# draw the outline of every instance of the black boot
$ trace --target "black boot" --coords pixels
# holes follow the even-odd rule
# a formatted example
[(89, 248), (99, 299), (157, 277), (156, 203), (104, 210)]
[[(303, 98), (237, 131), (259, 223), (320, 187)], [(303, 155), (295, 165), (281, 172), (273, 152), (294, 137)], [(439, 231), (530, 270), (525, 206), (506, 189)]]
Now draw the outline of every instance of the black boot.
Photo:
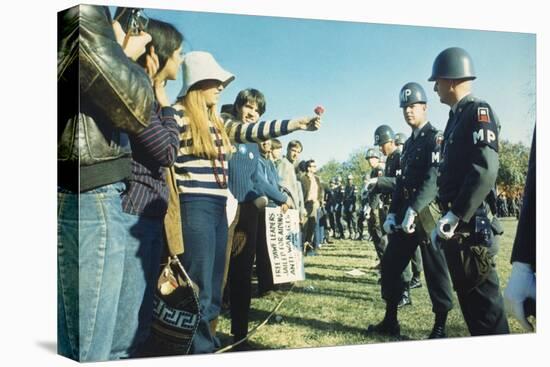
[(435, 320), (433, 328), (429, 336), (428, 335), (428, 339), (431, 339), (446, 338), (447, 336), (445, 332), (445, 328), (447, 316), (448, 312), (437, 312), (435, 315)]
[(401, 308), (405, 306), (412, 305), (412, 300), (411, 298), (409, 289), (404, 290), (404, 291), (398, 304), (398, 308)]
[(390, 304), (386, 303), (386, 310), (384, 318), (380, 323), (376, 324), (372, 324), (368, 326), (367, 330), (367, 334), (376, 334), (399, 338), (401, 336), (399, 323), (397, 319), (397, 304)]
[(385, 317), (380, 323), (376, 324), (372, 324), (368, 326), (367, 331), (368, 334), (376, 334), (388, 336), (393, 337), (400, 337), (401, 333), (400, 332), (400, 326), (398, 322), (389, 322)]
[(432, 330), (429, 336), (428, 335), (428, 339), (433, 339), (446, 338), (447, 336), (445, 332), (445, 327), (443, 326), (438, 325), (434, 325)]

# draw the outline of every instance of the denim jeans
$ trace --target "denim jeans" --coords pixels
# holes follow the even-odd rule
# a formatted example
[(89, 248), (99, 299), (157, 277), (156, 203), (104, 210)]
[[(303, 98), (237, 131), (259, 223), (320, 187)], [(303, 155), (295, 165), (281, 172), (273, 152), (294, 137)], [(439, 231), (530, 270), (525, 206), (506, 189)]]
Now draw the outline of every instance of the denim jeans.
[(221, 310), (222, 288), (223, 277), (224, 273), (228, 226), (225, 205), (225, 201), (201, 200), (185, 201), (180, 195), (182, 224), (185, 247), (185, 251), (182, 257), (182, 263), (189, 276), (199, 286), (199, 299), (201, 318), (197, 331), (193, 339), (191, 349), (191, 354), (212, 353), (220, 346), (219, 340), (211, 333), (210, 322), (218, 316)]
[(125, 257), (122, 283), (110, 359), (118, 359), (139, 356), (140, 348), (149, 335), (152, 321), (153, 305), (153, 297), (159, 272), (160, 255), (163, 244), (163, 223), (162, 218), (147, 217), (127, 214), (131, 220), (130, 235), (125, 247)]
[(129, 355), (132, 347), (143, 338), (141, 330), (148, 332), (149, 319), (145, 315), (150, 296), (146, 289), (158, 272), (158, 243), (151, 239), (159, 234), (163, 224), (146, 226), (142, 217), (127, 214), (122, 211), (121, 196), (127, 186), (120, 182), (88, 191), (79, 195), (59, 189), (58, 194), (58, 353), (79, 361), (100, 361)]

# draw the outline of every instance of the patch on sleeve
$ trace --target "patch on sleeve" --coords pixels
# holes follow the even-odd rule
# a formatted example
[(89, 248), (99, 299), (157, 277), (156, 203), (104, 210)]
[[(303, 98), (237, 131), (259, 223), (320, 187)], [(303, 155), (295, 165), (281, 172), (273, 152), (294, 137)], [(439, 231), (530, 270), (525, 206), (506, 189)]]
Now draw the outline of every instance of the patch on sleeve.
[(490, 121), (489, 108), (487, 107), (478, 107), (477, 112), (477, 116), (478, 122), (488, 123), (492, 122)]
[(488, 146), (498, 152), (499, 129), (497, 123), (498, 123), (498, 119), (490, 106), (483, 102), (481, 105), (476, 106), (477, 111), (474, 109), (474, 116), (472, 116), (473, 123), (471, 133), (472, 141), (475, 146)]

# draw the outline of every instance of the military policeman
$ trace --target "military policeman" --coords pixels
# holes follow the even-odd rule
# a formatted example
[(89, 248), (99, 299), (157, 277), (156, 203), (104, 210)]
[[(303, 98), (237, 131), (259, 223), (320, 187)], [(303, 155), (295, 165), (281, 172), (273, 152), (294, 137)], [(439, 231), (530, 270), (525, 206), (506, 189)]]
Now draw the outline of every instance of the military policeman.
[(341, 176), (336, 176), (336, 186), (334, 190), (334, 200), (335, 204), (334, 209), (335, 214), (336, 230), (338, 231), (338, 235), (334, 237), (337, 239), (345, 239), (344, 232), (342, 221), (342, 215), (344, 196), (344, 188), (342, 184), (342, 180)]
[[(419, 247), (418, 246), (411, 259), (411, 263), (412, 277), (410, 283), (410, 289), (418, 288), (422, 287), (421, 279), (421, 274), (423, 270), (422, 255)], [(406, 134), (398, 131), (395, 135), (395, 143), (400, 154), (402, 155), (405, 142), (408, 138)]]
[(364, 239), (364, 223), (368, 215), (367, 210), (369, 210), (368, 197), (368, 184), (370, 179), (370, 175), (364, 175), (363, 181), (363, 185), (361, 190), (359, 200), (360, 198), (360, 206), (358, 211), (357, 224), (357, 235), (356, 240), (361, 241)]
[[(375, 248), (378, 257), (379, 263), (375, 268), (380, 268), (380, 264), (387, 242), (387, 237), (382, 229), (382, 225), (385, 220), (385, 213), (383, 209), (383, 205), (379, 193), (372, 193), (372, 185), (367, 185), (367, 206), (365, 209), (365, 214), (367, 218), (367, 229)], [(384, 172), (381, 161), (381, 152), (377, 149), (369, 148), (366, 153), (366, 158), (371, 169), (369, 176), (369, 182), (383, 176)]]
[(402, 153), (405, 142), (407, 140), (407, 136), (405, 133), (399, 132), (395, 134), (395, 142), (399, 151)]
[(445, 128), (439, 172), (437, 180), (439, 205), (443, 215), (439, 220), (432, 235), (434, 241), (443, 249), (453, 284), (456, 291), (463, 315), (471, 335), (488, 335), (510, 333), (505, 313), (494, 260), (497, 250), (497, 242), (494, 235), (498, 232), (496, 222), (492, 221), (487, 199), (493, 192), (499, 166), (498, 148), (499, 126), (498, 118), (489, 104), (471, 94), (472, 82), (476, 77), (472, 60), (469, 54), (463, 48), (453, 47), (444, 50), (435, 59), (429, 81), (435, 82), (434, 90), (439, 95), (440, 101), (450, 107), (449, 119)]
[(356, 197), (357, 189), (353, 182), (353, 175), (349, 174), (347, 177), (347, 183), (345, 187), (343, 204), (344, 216), (347, 226), (349, 237), (349, 239), (353, 239), (356, 232), (355, 221)]
[[(386, 157), (386, 163), (384, 175), (381, 177), (371, 179), (371, 185), (370, 190), (372, 195), (380, 194), (383, 205), (381, 219), (386, 221), (386, 217), (390, 207), (393, 193), (396, 187), (397, 177), (401, 175), (401, 167), (400, 165), (401, 155), (396, 146), (395, 141), (395, 135), (392, 129), (386, 125), (381, 125), (375, 131), (375, 144), (379, 145), (380, 150)], [(412, 304), (409, 285), (412, 277), (410, 265), (405, 268), (402, 274), (402, 280), (406, 285), (397, 304), (400, 307)], [(389, 232), (383, 227), (383, 233), (389, 234)], [(385, 252), (382, 262), (382, 270), (383, 272)]]
[[(331, 178), (329, 182), (329, 187), (325, 191), (324, 196), (325, 210), (330, 230), (325, 232), (329, 233), (332, 229), (332, 237), (334, 238), (336, 237), (335, 218), (334, 214), (335, 210), (335, 198), (334, 194), (336, 186), (336, 178)], [(328, 244), (332, 243), (328, 234), (326, 240)]]
[[(407, 284), (403, 284), (401, 274), (416, 251), (420, 251), (425, 265), (425, 275), (435, 315), (435, 322), (429, 338), (446, 338), (445, 326), (448, 312), (452, 307), (452, 296), (451, 283), (444, 255), (430, 244), (430, 235), (439, 217), (435, 201), (437, 191), (436, 182), (440, 153), (441, 133), (427, 121), (427, 99), (424, 89), (417, 83), (412, 82), (404, 85), (399, 94), (400, 103), (405, 121), (412, 128), (412, 136), (405, 142), (401, 160), (402, 173), (398, 178), (388, 215), (383, 227), (388, 233), (392, 233), (382, 261), (382, 294), (387, 304), (385, 317), (381, 323), (370, 327), (370, 331), (396, 336), (400, 336), (400, 328), (397, 319), (397, 306), (401, 295)], [(399, 223), (400, 229), (396, 229)]]

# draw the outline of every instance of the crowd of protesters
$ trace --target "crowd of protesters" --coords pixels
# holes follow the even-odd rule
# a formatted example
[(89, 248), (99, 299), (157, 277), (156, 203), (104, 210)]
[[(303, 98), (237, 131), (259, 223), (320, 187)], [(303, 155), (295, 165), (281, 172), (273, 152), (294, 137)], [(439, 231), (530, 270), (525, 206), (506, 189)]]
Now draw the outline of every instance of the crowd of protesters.
[[(450, 280), (441, 254), (428, 247), (430, 233), (425, 231), (413, 238), (415, 218), (435, 197), (435, 181), (429, 181), (434, 195), (419, 207), (409, 207), (404, 215), (395, 202), (400, 180), (402, 159), (418, 132), (435, 138), (426, 142), (432, 149), (438, 132), (423, 120), (413, 126), (413, 138), (400, 136), (384, 125), (377, 130), (375, 141), (386, 160), (377, 149), (369, 149), (366, 156), (372, 170), (365, 172), (362, 188), (355, 187), (353, 175), (332, 178), (327, 184), (319, 179), (315, 159), (299, 161), (305, 146), (298, 140), (289, 141), (283, 156), (283, 146), (277, 138), (298, 131), (317, 131), (321, 125), (321, 115), (260, 121), (267, 108), (267, 98), (256, 88), (240, 90), (232, 105), (218, 106), (221, 92), (237, 77), (222, 67), (211, 53), (203, 51), (182, 52), (184, 37), (172, 24), (145, 17), (140, 9), (118, 8), (113, 19), (106, 7), (80, 6), (78, 12), (70, 10), (60, 15), (59, 69), (58, 74), (60, 96), (80, 86), (82, 104), (79, 110), (66, 109), (59, 117), (59, 172), (58, 311), (59, 353), (82, 362), (142, 356), (150, 333), (154, 290), (163, 256), (176, 254), (198, 289), (200, 321), (190, 349), (191, 354), (212, 353), (222, 346), (215, 333), (224, 298), (229, 305), (233, 341), (242, 341), (235, 349), (245, 350), (252, 291), (253, 266), (255, 262), (259, 297), (275, 290), (265, 235), (265, 207), (278, 207), (284, 213), (290, 209), (298, 210), (304, 255), (314, 257), (322, 246), (334, 239), (372, 240), (380, 262), (375, 268), (381, 271), (382, 295), (389, 305), (383, 323), (369, 326), (369, 331), (398, 336), (397, 308), (411, 304), (409, 290), (421, 286), (422, 259), (429, 261), (426, 275), (437, 321), (430, 337), (445, 337), (445, 317), (450, 307)], [(173, 105), (166, 95), (166, 82), (176, 80), (179, 70), (183, 70), (183, 85)], [(471, 334), (508, 332), (504, 321), (501, 328), (476, 331)], [(80, 17), (80, 43), (76, 39), (74, 17)], [(401, 234), (396, 234), (396, 216), (402, 217)], [(406, 203), (415, 195), (404, 189)], [(434, 166), (429, 161), (426, 166), (432, 176)], [(228, 208), (228, 202), (237, 208), (232, 214)], [(413, 102), (425, 106), (425, 99)]]
[[(215, 325), (221, 308), (224, 278), (229, 268), (228, 282), (234, 311), (233, 333), (238, 338), (246, 335), (252, 264), (257, 246), (265, 247), (262, 212), (266, 206), (279, 206), (283, 212), (291, 208), (305, 209), (298, 183), (288, 180), (289, 190), (281, 190), (279, 174), (272, 159), (270, 139), (300, 130), (318, 131), (321, 121), (319, 116), (258, 122), (266, 107), (264, 95), (253, 88), (240, 92), (230, 112), (220, 114), (218, 103), (220, 94), (236, 77), (219, 65), (212, 54), (200, 50), (182, 54), (183, 36), (173, 25), (146, 17), (140, 9), (118, 8), (113, 20), (107, 7), (81, 6), (60, 14), (59, 71), (60, 100), (78, 84), (78, 61), (83, 65), (80, 80), (83, 103), (80, 110), (69, 111), (60, 118), (59, 169), (59, 338), (59, 353), (81, 361), (109, 360), (139, 356), (147, 342), (152, 320), (153, 294), (163, 253), (177, 255), (198, 289), (200, 321), (190, 349), (192, 354), (213, 352), (220, 347)], [(166, 81), (175, 80), (182, 68), (184, 82), (175, 104), (170, 105), (165, 90)], [(232, 222), (230, 236), (225, 204), (230, 194), (239, 201), (238, 214)], [(269, 265), (258, 261), (258, 273), (263, 269), (261, 284), (266, 291), (273, 287)], [(73, 40), (80, 33), (80, 45)], [(74, 55), (85, 55), (79, 60)]]

